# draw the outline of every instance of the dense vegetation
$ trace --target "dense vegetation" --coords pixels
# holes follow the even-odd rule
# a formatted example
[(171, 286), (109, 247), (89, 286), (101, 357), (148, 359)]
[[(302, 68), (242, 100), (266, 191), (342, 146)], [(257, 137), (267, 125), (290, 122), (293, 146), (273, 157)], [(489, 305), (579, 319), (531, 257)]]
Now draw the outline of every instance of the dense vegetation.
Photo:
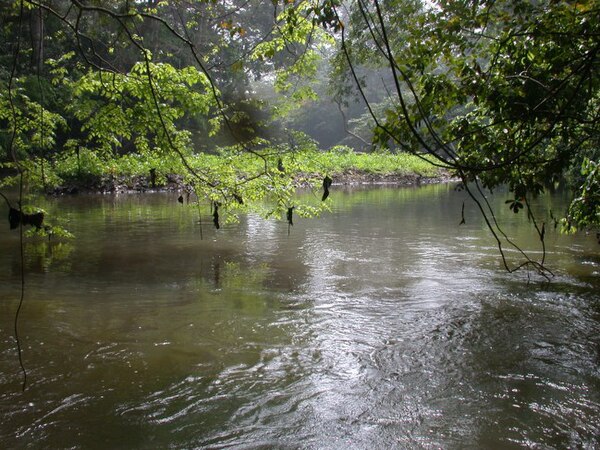
[[(254, 200), (271, 200), (271, 214), (315, 214), (319, 207), (295, 204), (294, 190), (300, 182), (319, 186), (352, 157), (345, 146), (326, 155), (322, 151), (337, 144), (378, 154), (366, 165), (387, 171), (392, 164), (382, 152), (412, 155), (404, 169), (430, 175), (432, 164), (457, 176), (486, 220), (501, 250), (512, 242), (502, 233), (483, 191), (507, 184), (512, 194), (506, 206), (528, 214), (543, 246), (546, 218), (536, 218), (529, 207), (531, 198), (566, 181), (574, 199), (561, 222), (565, 231), (596, 228), (600, 225), (599, 91), (600, 5), (599, 1), (519, 1), (319, 0), (150, 1), (12, 0), (1, 4), (2, 38), (0, 45), (0, 122), (3, 166), (14, 174), (3, 183), (22, 180), (43, 188), (91, 177), (149, 174), (152, 169), (159, 182), (174, 172), (182, 175), (200, 199), (228, 210), (245, 208)], [(532, 261), (526, 255), (524, 264), (544, 271), (543, 261)]]

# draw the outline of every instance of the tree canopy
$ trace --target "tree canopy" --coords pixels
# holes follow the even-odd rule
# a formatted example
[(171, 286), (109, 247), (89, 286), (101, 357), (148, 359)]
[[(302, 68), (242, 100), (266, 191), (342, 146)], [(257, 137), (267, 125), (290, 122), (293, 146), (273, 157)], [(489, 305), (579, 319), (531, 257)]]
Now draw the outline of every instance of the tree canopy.
[[(544, 245), (545, 224), (530, 209), (531, 198), (566, 181), (573, 198), (560, 223), (564, 231), (600, 228), (599, 64), (600, 4), (597, 0), (547, 1), (291, 0), (256, 1), (160, 0), (10, 0), (0, 6), (3, 42), (0, 46), (0, 121), (3, 164), (43, 186), (54, 176), (82, 175), (82, 160), (131, 162), (133, 156), (164, 176), (170, 172), (183, 173), (199, 197), (231, 209), (244, 209), (249, 200), (270, 199), (276, 205), (265, 214), (289, 215), (295, 206), (299, 214), (314, 214), (322, 205), (293, 205), (292, 197), (300, 173), (315, 186), (329, 175), (315, 158), (301, 158), (301, 153), (317, 154), (319, 145), (310, 134), (317, 122), (327, 122), (327, 144), (350, 143), (357, 147), (410, 153), (457, 176), (483, 215), (502, 253), (504, 245), (513, 245), (498, 224), (483, 191), (506, 185), (512, 193), (506, 208), (527, 213)], [(525, 255), (525, 264), (544, 270), (544, 260), (534, 262)]]

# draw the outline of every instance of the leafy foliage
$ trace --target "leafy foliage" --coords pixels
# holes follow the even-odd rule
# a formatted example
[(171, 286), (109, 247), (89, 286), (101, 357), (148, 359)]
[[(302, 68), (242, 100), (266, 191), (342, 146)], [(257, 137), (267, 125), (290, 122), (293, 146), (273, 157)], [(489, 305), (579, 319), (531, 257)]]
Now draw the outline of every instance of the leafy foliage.
[(569, 208), (567, 216), (563, 221), (564, 229), (568, 232), (576, 231), (577, 227), (592, 227), (597, 226), (600, 221), (600, 164), (586, 158), (581, 171), (585, 178), (585, 180), (581, 186), (579, 191), (579, 195), (573, 200)]
[(3, 156), (7, 158), (23, 160), (29, 157), (41, 157), (55, 146), (57, 132), (67, 124), (61, 115), (48, 110), (39, 103), (31, 99), (24, 87), (27, 78), (14, 80), (15, 87), (13, 96), (9, 99), (7, 84), (0, 81), (0, 123), (5, 124), (0, 131), (0, 141), (5, 149), (10, 151)]

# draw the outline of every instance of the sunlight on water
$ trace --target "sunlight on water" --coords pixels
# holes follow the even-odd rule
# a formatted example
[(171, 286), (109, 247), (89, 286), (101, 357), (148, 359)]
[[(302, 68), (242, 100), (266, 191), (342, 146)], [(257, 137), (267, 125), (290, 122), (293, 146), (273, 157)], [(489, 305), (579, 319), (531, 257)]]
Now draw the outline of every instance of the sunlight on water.
[[(458, 226), (464, 195), (445, 185), (419, 188), (336, 190), (332, 193), (334, 211), (316, 220), (297, 219), (289, 237), (286, 224), (249, 216), (216, 232), (205, 219), (201, 241), (197, 210), (178, 205), (175, 195), (61, 198), (50, 201), (45, 208), (63, 217), (78, 239), (68, 243), (29, 242), (26, 247), (27, 290), (20, 328), (30, 386), (21, 394), (12, 320), (19, 294), (18, 236), (7, 231), (0, 233), (0, 277), (1, 439), (5, 448), (428, 448), (595, 447), (600, 445), (600, 288), (598, 248), (592, 236), (565, 237), (548, 232), (549, 261), (557, 276), (549, 283), (523, 273), (513, 276), (503, 271), (496, 249), (474, 208), (466, 210), (467, 225)], [(522, 217), (501, 216), (509, 231), (533, 250), (537, 244)]]

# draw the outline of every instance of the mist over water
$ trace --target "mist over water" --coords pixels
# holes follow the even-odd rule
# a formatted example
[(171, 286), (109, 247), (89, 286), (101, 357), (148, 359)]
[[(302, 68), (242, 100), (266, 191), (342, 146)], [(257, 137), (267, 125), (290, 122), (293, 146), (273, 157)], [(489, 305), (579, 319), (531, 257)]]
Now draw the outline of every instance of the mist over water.
[[(466, 204), (466, 225), (458, 226), (464, 195), (448, 184), (415, 188), (332, 189), (333, 211), (317, 219), (296, 219), (288, 237), (286, 221), (267, 221), (251, 215), (215, 231), (205, 216), (201, 236), (197, 209), (177, 204), (176, 194), (71, 197), (52, 200), (46, 207), (64, 217), (77, 240), (65, 243), (28, 242), (26, 246), (26, 297), (19, 325), (29, 386), (23, 394), (12, 327), (20, 286), (17, 233), (0, 232), (0, 439), (6, 448), (518, 448), (598, 447), (600, 432), (600, 250), (593, 236), (564, 237), (547, 227), (548, 264), (556, 274), (550, 283), (523, 272), (514, 276), (503, 271), (497, 249), (475, 209)], [(506, 232), (535, 252), (539, 242), (522, 215), (515, 218), (500, 195), (495, 197)], [(557, 196), (538, 200), (555, 202), (559, 211), (561, 199)]]

